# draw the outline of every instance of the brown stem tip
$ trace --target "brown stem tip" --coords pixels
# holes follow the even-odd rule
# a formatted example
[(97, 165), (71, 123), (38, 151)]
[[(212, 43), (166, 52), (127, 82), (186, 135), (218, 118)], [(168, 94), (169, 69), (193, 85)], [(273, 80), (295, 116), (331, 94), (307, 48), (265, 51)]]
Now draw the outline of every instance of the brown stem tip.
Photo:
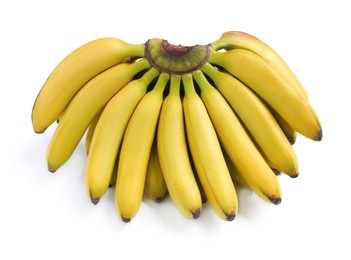
[(317, 141), (321, 141), (323, 137), (323, 133), (321, 129), (319, 133), (319, 135), (313, 140)]
[(52, 173), (54, 173), (58, 170), (57, 169), (50, 166), (48, 166), (48, 171)]
[(162, 201), (162, 197), (159, 197), (152, 200), (156, 203), (160, 203)]
[(281, 198), (267, 196), (268, 199), (275, 205), (279, 205), (281, 202)]
[(122, 221), (125, 223), (129, 223), (131, 220), (131, 218), (126, 218), (122, 216), (121, 217)]
[(194, 212), (192, 212), (193, 218), (194, 219), (198, 219), (200, 217), (201, 213), (201, 209), (198, 209)]
[(299, 173), (295, 173), (295, 174), (289, 176), (292, 178), (297, 178), (299, 175)]
[(236, 215), (233, 211), (232, 213), (228, 214), (225, 214), (226, 216), (227, 221), (233, 221), (235, 219)]
[(97, 205), (100, 200), (99, 198), (92, 198), (91, 196), (91, 202), (95, 205)]

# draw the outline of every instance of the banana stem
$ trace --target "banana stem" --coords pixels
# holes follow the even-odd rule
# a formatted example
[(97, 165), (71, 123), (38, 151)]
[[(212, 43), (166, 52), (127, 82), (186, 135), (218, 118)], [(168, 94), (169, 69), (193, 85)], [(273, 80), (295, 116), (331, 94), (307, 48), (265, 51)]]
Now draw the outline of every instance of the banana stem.
[(196, 91), (194, 86), (192, 74), (183, 74), (182, 77), (182, 79), (184, 87), (185, 95), (197, 95)]
[(178, 96), (180, 91), (180, 86), (181, 76), (176, 74), (172, 74), (171, 77), (170, 91), (169, 95)]

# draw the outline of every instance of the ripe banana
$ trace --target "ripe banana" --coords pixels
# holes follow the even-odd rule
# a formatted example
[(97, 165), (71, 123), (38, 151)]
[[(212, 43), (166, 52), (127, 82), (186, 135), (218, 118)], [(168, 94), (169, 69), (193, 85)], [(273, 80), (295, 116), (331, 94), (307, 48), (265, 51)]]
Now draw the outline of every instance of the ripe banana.
[(88, 156), (89, 152), (93, 135), (97, 124), (100, 118), (101, 114), (103, 110), (102, 108), (94, 117), (89, 126), (86, 132), (85, 143), (85, 149)]
[[(216, 87), (231, 106), (246, 127), (263, 154), (270, 166), (293, 177), (298, 176), (298, 163), (295, 153), (279, 125), (266, 105), (246, 86), (244, 84), (227, 73), (219, 71), (210, 64), (203, 65), (202, 71), (208, 75), (213, 81)], [(204, 86), (209, 84), (202, 74), (197, 73), (195, 79), (202, 82)], [(207, 89), (211, 89), (211, 85), (205, 88)]]
[(37, 97), (32, 112), (32, 122), (35, 133), (41, 133), (56, 120), (72, 98), (80, 89), (84, 85), (91, 79), (103, 71), (119, 63), (124, 59), (131, 56), (136, 57), (140, 57), (144, 55), (144, 44), (130, 44), (115, 38), (102, 38), (90, 42), (82, 46), (75, 50), (61, 61), (53, 71), (44, 84)]
[[(95, 129), (101, 113), (98, 113), (90, 124), (86, 134), (85, 145), (87, 155), (89, 154), (89, 150), (91, 145), (92, 138), (94, 134)], [(111, 178), (110, 177), (110, 182), (108, 187), (114, 187), (115, 185), (117, 173), (117, 171), (118, 155), (114, 163), (114, 165)], [(93, 205), (98, 203), (100, 199), (95, 199), (97, 200), (92, 200)], [(88, 192), (88, 185), (86, 179), (85, 180), (85, 187)], [(89, 192), (88, 197), (89, 195), (91, 200), (90, 192)]]
[(286, 122), (294, 129), (301, 134), (310, 139), (318, 141), (322, 139), (322, 132), (320, 122), (318, 117), (312, 106), (303, 98), (291, 86), (270, 64), (257, 54), (243, 49), (235, 49), (225, 52), (212, 52), (209, 61), (222, 67), (249, 87), (260, 96), (278, 113), (279, 113)]
[(247, 33), (238, 31), (230, 31), (222, 34), (222, 36), (216, 41), (212, 43), (212, 48), (216, 50), (225, 49), (225, 50), (238, 49), (244, 49), (255, 53), (260, 56), (272, 65), (277, 72), (288, 81), (291, 85), (299, 94), (304, 99), (308, 100), (307, 92), (290, 68), (277, 52), (272, 48), (268, 45), (256, 37)]
[[(281, 200), (280, 185), (275, 175), (250, 139), (240, 121), (222, 95), (212, 86), (208, 82), (201, 71), (195, 71), (193, 75), (200, 88), (201, 98), (203, 100), (219, 139), (229, 157), (250, 187), (264, 200), (275, 204), (279, 204)], [(192, 135), (190, 140), (195, 139)], [(209, 145), (205, 147), (213, 147)], [(194, 95), (196, 94), (194, 90)]]
[(54, 172), (63, 164), (67, 161), (80, 141), (90, 123), (101, 108), (108, 102), (110, 98), (129, 82), (137, 73), (150, 67), (147, 60), (142, 60), (131, 64), (121, 63), (103, 72), (95, 77), (84, 86), (70, 103), (62, 117), (55, 131), (48, 148), (47, 159), (48, 167), (49, 171)]
[(223, 154), (229, 171), (232, 179), (234, 183), (244, 188), (249, 189), (250, 189), (250, 187), (237, 169), (231, 160), (228, 155), (225, 151), (225, 149), (221, 149), (223, 150)]
[(199, 189), (202, 202), (202, 204), (205, 204), (207, 202), (207, 198), (203, 187), (199, 179), (197, 171), (192, 158), (191, 153), (189, 150), (189, 145), (188, 147), (188, 153), (192, 170), (193, 171), (196, 182)]
[(275, 119), (279, 125), (279, 126), (285, 135), (287, 139), (291, 145), (295, 144), (297, 137), (297, 132), (281, 117), (275, 110), (271, 109), (270, 111), (271, 111)]
[(147, 168), (145, 182), (145, 190), (151, 199), (157, 203), (161, 202), (165, 196), (167, 192), (167, 187), (164, 179), (159, 160), (159, 157), (157, 149), (157, 135), (155, 135), (151, 150)]
[(234, 219), (237, 213), (238, 206), (237, 203), (237, 195), (233, 184), (231, 180), (229, 172), (223, 156), (216, 132), (212, 124), (211, 120), (201, 99), (196, 92), (194, 87), (192, 74), (183, 74), (182, 79), (185, 95), (183, 101), (183, 105), (186, 130), (190, 149), (199, 178), (204, 188), (207, 199), (219, 217), (229, 221)]
[(150, 83), (158, 76), (159, 72), (152, 68), (141, 77), (130, 82), (116, 94), (113, 97), (108, 103), (104, 109), (100, 117), (95, 129), (90, 148), (86, 165), (85, 179), (86, 189), (93, 203), (96, 204), (105, 193), (109, 186), (111, 179), (116, 158), (126, 127), (133, 112), (139, 102), (145, 94)]
[(169, 79), (169, 75), (165, 73), (161, 73), (153, 90), (149, 92), (143, 97), (133, 113), (127, 126), (123, 139), (119, 156), (117, 176), (115, 196), (115, 204), (123, 221), (128, 222), (135, 216), (140, 206), (144, 190), (146, 172), (151, 149), (157, 125), (159, 114), (163, 100), (163, 93), (166, 85)]
[(171, 198), (178, 209), (185, 217), (197, 219), (200, 216), (202, 207), (202, 201), (199, 189), (196, 182), (189, 158), (184, 125), (182, 102), (180, 96), (180, 85), (181, 77), (178, 75), (171, 75), (170, 92), (163, 102), (158, 125), (157, 139), (159, 159), (164, 178)]

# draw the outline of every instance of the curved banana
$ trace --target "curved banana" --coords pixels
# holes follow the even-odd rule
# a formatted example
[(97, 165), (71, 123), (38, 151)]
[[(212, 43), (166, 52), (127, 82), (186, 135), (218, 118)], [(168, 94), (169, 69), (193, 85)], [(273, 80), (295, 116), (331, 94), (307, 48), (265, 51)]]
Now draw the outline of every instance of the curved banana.
[(191, 153), (188, 146), (188, 154), (190, 161), (191, 167), (196, 181), (200, 194), (202, 202), (202, 204), (205, 204), (207, 202), (207, 198), (203, 187), (198, 176), (195, 165), (194, 164), (193, 160), (191, 156)]
[(291, 145), (295, 144), (297, 137), (297, 132), (281, 117), (275, 110), (271, 109), (270, 111), (271, 111), (274, 117), (285, 135), (287, 139)]
[[(238, 204), (236, 192), (223, 156), (217, 135), (210, 118), (207, 112), (204, 104), (196, 92), (194, 86), (193, 79), (191, 74), (183, 74), (182, 79), (185, 95), (183, 99), (183, 105), (186, 130), (189, 146), (200, 181), (204, 188), (208, 201), (218, 216), (227, 220), (233, 220), (237, 213)], [(213, 204), (214, 200), (218, 204)], [(217, 209), (219, 205), (220, 210)], [(221, 117), (223, 115), (219, 113)]]
[(153, 201), (157, 203), (161, 202), (165, 196), (167, 192), (167, 188), (163, 175), (160, 164), (159, 159), (157, 148), (157, 135), (155, 135), (151, 150), (146, 173), (145, 184), (145, 190), (146, 192)]
[(91, 121), (101, 108), (107, 103), (110, 98), (122, 88), (139, 72), (146, 69), (150, 66), (147, 60), (144, 59), (131, 64), (121, 63), (101, 73), (86, 84), (79, 92), (70, 103), (62, 117), (55, 131), (48, 148), (47, 157), (48, 168), (51, 173), (55, 171), (68, 160), (71, 155), (80, 141)]
[(184, 126), (183, 110), (180, 95), (180, 83), (181, 77), (178, 75), (171, 75), (170, 91), (163, 103), (158, 124), (157, 137), (158, 151), (160, 163), (163, 174), (167, 187), (170, 196), (179, 211), (186, 217), (195, 219), (200, 216), (202, 207), (202, 201), (199, 189), (197, 185), (191, 165), (186, 140), (186, 136)]
[(32, 111), (32, 122), (33, 128), (36, 133), (42, 133), (58, 118), (66, 106), (79, 89), (91, 79), (103, 71), (121, 62), (127, 57), (142, 57), (144, 54), (144, 44), (130, 44), (115, 38), (102, 38), (90, 42), (82, 46), (75, 50), (62, 60), (53, 71), (42, 87), (35, 101)]
[[(213, 80), (214, 84), (230, 105), (241, 120), (260, 149), (270, 166), (279, 170), (293, 177), (298, 176), (298, 164), (296, 155), (279, 125), (266, 105), (245, 85), (228, 73), (222, 72), (218, 70), (209, 64), (203, 66), (202, 71)], [(203, 86), (207, 88), (213, 88), (202, 74), (199, 71), (196, 75), (195, 79), (200, 82), (201, 81)]]
[(119, 154), (118, 154), (115, 161), (113, 170), (109, 185), (109, 188), (115, 187), (117, 178), (118, 162), (119, 158)]
[(145, 177), (149, 158), (163, 99), (163, 93), (166, 85), (169, 79), (169, 75), (165, 73), (161, 73), (154, 88), (143, 97), (137, 106), (131, 117), (126, 129), (122, 143), (119, 157), (115, 196), (115, 205), (118, 210), (123, 221), (128, 222), (134, 217), (138, 210), (142, 201), (143, 194), (145, 186)]
[(86, 189), (93, 203), (96, 204), (105, 193), (110, 184), (116, 159), (126, 127), (131, 116), (138, 103), (145, 94), (149, 85), (160, 73), (155, 69), (152, 68), (140, 78), (131, 81), (112, 97), (105, 107), (96, 126), (90, 148), (86, 165), (85, 178)]
[[(198, 172), (196, 171), (195, 170), (196, 177), (200, 183), (201, 186), (205, 194), (206, 201), (208, 201), (214, 213), (221, 219), (227, 221), (233, 221), (235, 218), (237, 213), (233, 213), (229, 215), (227, 214), (221, 205), (217, 200), (211, 187), (209, 180), (206, 178), (199, 179), (201, 178)], [(237, 205), (236, 207), (236, 212), (237, 210)]]
[[(195, 71), (193, 75), (200, 88), (201, 97), (209, 114), (221, 143), (233, 163), (249, 186), (264, 200), (275, 204), (279, 204), (281, 200), (280, 185), (275, 175), (253, 143), (251, 139), (230, 106), (224, 98), (215, 88), (210, 85), (204, 76), (201, 71)], [(190, 144), (193, 142), (190, 140), (195, 138), (193, 134), (189, 140)], [(216, 152), (222, 154), (221, 150)], [(209, 180), (210, 186), (213, 182)], [(195, 135), (199, 135), (199, 130)], [(211, 144), (211, 150), (214, 150)]]
[(225, 52), (212, 52), (209, 61), (214, 64), (218, 65), (222, 67), (249, 87), (266, 101), (276, 112), (280, 114), (289, 125), (295, 130), (306, 137), (318, 141), (322, 139), (322, 131), (320, 122), (318, 117), (312, 106), (293, 89), (290, 85), (270, 64), (257, 54), (243, 49), (236, 49)]
[(223, 148), (223, 154), (229, 171), (232, 179), (234, 183), (242, 187), (247, 189), (251, 189), (250, 187), (245, 180), (241, 175), (239, 171), (238, 171), (233, 163)]
[(287, 64), (277, 52), (268, 45), (259, 39), (247, 33), (238, 31), (230, 31), (222, 34), (220, 38), (216, 41), (212, 43), (212, 47), (216, 50), (225, 49), (225, 50), (238, 49), (243, 49), (248, 50), (255, 53), (260, 56), (272, 65), (280, 74), (283, 77), (294, 87), (301, 97), (308, 101), (308, 96), (305, 89), (290, 68)]

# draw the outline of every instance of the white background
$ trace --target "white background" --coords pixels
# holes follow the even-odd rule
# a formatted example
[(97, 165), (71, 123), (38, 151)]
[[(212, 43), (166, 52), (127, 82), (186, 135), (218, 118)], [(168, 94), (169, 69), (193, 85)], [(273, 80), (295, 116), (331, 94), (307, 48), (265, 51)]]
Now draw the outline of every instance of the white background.
[[(350, 146), (351, 119), (350, 84), (351, 65), (350, 14), (349, 1), (274, 1), (270, 0), (244, 1), (183, 1), (88, 1), (19, 1), (13, 0), (0, 3), (0, 59), (1, 87), (0, 199), (0, 259), (74, 259), (120, 259), (124, 257), (152, 259), (200, 259), (206, 257), (218, 259), (319, 259), (351, 259), (349, 244), (351, 231), (349, 206), (351, 197)], [(46, 170), (45, 151), (54, 129), (50, 127), (43, 135), (33, 134), (30, 118), (33, 102), (45, 79), (61, 59), (74, 49), (91, 40), (106, 36), (117, 37), (132, 43), (141, 43), (152, 37), (164, 38), (175, 44), (204, 44), (215, 41), (224, 31), (241, 30), (255, 35), (276, 49), (292, 68), (305, 86), (322, 122), (324, 134), (323, 142), (313, 142), (299, 135), (295, 148), (300, 164), (300, 176), (296, 179), (280, 176), (283, 195), (282, 203), (278, 207), (264, 202), (247, 190), (239, 190), (240, 212), (234, 222), (224, 222), (218, 218), (206, 204), (199, 220), (189, 220), (180, 215), (169, 198), (158, 205), (146, 198), (135, 218), (128, 225), (121, 221), (114, 208), (111, 189), (96, 207), (89, 201), (83, 186), (84, 165), (86, 158), (83, 145), (79, 146), (67, 164), (53, 175)]]

